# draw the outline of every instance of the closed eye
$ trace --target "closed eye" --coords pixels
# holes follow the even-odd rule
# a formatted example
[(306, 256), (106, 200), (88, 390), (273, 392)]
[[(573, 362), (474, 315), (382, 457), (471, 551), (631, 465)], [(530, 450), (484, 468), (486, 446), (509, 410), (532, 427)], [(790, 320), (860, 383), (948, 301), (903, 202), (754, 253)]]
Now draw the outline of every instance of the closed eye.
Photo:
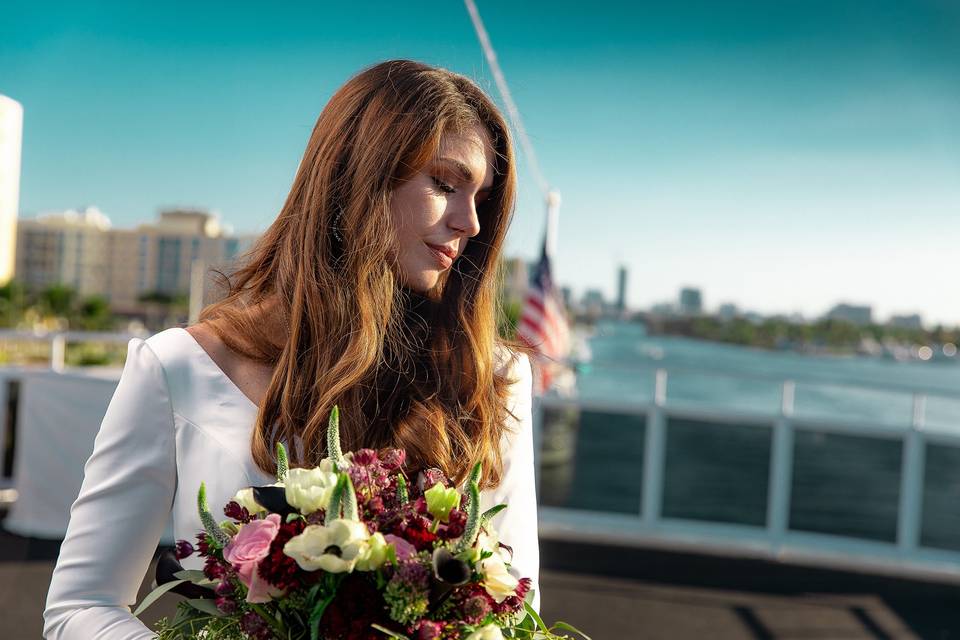
[(456, 193), (456, 190), (451, 186), (435, 177), (431, 176), (433, 181), (439, 190), (445, 193), (451, 194)]

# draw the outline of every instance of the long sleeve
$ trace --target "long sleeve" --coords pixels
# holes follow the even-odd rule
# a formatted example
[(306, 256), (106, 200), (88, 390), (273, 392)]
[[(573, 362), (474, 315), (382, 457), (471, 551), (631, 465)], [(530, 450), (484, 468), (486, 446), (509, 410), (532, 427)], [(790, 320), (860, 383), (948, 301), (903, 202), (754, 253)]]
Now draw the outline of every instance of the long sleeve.
[(535, 473), (532, 404), (532, 374), (530, 361), (526, 355), (520, 354), (511, 368), (510, 377), (516, 380), (512, 386), (508, 407), (517, 419), (509, 424), (512, 433), (506, 433), (501, 446), (504, 467), (500, 485), (494, 491), (492, 497), (493, 504), (505, 503), (508, 507), (495, 516), (491, 523), (499, 534), (502, 543), (510, 546), (513, 551), (511, 573), (518, 578), (529, 577), (535, 590), (532, 607), (539, 612), (540, 607), (538, 518)]
[(174, 426), (170, 395), (162, 364), (145, 340), (134, 338), (128, 342), (126, 362), (96, 437), (93, 451), (84, 467), (84, 477), (79, 494), (70, 511), (70, 519), (49, 588), (44, 613), (44, 638), (51, 640), (145, 640), (157, 636), (130, 611), (164, 529), (172, 507), (177, 481)]

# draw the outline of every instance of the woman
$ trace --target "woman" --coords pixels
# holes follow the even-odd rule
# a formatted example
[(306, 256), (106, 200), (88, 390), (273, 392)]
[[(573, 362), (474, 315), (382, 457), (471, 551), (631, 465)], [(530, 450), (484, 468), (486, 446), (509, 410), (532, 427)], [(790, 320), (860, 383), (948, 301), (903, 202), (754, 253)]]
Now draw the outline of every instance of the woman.
[[(313, 466), (325, 455), (325, 422), (334, 403), (340, 406), (343, 449), (398, 447), (407, 450), (407, 473), (435, 466), (458, 484), (476, 461), (483, 460), (482, 508), (504, 501), (510, 506), (493, 520), (504, 544), (512, 547), (514, 574), (532, 578), (536, 591), (539, 563), (533, 462), (530, 361), (522, 346), (499, 339), (496, 333), (496, 270), (513, 207), (516, 177), (508, 127), (492, 101), (466, 77), (411, 61), (384, 61), (360, 73), (337, 91), (319, 117), (281, 213), (226, 281), (226, 296), (202, 311), (197, 326), (167, 329), (145, 340), (131, 339), (123, 373), (100, 428), (53, 576), (44, 613), (46, 639), (149, 638), (154, 635), (129, 611), (171, 512), (174, 538), (191, 540), (202, 527), (196, 513), (196, 488), (205, 480), (210, 505), (225, 505), (239, 488), (273, 482), (275, 441), (287, 443), (292, 466)], [(200, 568), (196, 555), (183, 561), (186, 568)]]

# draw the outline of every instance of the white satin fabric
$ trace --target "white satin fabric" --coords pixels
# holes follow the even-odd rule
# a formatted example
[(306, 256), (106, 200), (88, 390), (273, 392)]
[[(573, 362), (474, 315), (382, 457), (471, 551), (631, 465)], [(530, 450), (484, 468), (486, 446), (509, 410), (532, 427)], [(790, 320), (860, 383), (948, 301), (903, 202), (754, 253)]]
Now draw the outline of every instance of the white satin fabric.
[[(215, 516), (239, 488), (272, 483), (275, 479), (264, 473), (254, 464), (250, 451), (250, 438), (258, 407), (241, 392), (185, 328), (174, 327), (145, 339), (130, 339), (124, 368), (95, 440), (94, 450), (84, 467), (84, 478), (78, 497), (71, 506), (69, 523), (47, 594), (43, 634), (49, 640), (145, 640), (157, 636), (130, 611), (171, 513), (175, 538), (193, 541), (202, 528), (196, 509), (196, 496), (201, 480), (206, 484), (208, 501)], [(519, 418), (501, 442), (505, 476), (497, 489), (480, 494), (483, 510), (501, 502), (510, 505), (492, 520), (503, 542), (514, 549), (512, 573), (531, 578), (536, 591), (534, 606), (539, 611), (539, 561), (532, 422), (532, 377), (529, 360), (521, 355), (510, 373), (515, 379), (508, 408)], [(202, 564), (195, 554), (181, 563), (187, 568), (200, 568)]]

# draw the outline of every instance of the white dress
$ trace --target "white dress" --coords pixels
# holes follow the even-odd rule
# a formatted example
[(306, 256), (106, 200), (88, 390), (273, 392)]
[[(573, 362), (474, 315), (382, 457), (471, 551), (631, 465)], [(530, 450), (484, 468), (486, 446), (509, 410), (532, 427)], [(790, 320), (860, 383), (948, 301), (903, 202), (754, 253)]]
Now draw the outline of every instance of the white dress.
[[(84, 478), (78, 497), (70, 509), (70, 519), (49, 588), (44, 613), (44, 638), (55, 640), (128, 640), (153, 638), (157, 636), (130, 611), (172, 511), (174, 538), (194, 541), (202, 526), (196, 511), (196, 495), (201, 481), (205, 482), (211, 511), (220, 519), (223, 505), (242, 487), (270, 484), (276, 479), (262, 472), (252, 460), (249, 442), (258, 407), (238, 389), (187, 330), (176, 326), (145, 339), (130, 339), (124, 368), (95, 440), (94, 450), (84, 466)], [(511, 390), (509, 409), (520, 419), (500, 443), (504, 461), (504, 479), (496, 490), (481, 492), (481, 506), (485, 509), (502, 502), (510, 505), (492, 520), (504, 544), (513, 546), (513, 574), (531, 578), (536, 591), (534, 605), (539, 611), (539, 553), (533, 451), (531, 391), (532, 379), (529, 360), (522, 355), (511, 375), (520, 379)], [(199, 568), (203, 565), (196, 554), (181, 561), (185, 568)]]

